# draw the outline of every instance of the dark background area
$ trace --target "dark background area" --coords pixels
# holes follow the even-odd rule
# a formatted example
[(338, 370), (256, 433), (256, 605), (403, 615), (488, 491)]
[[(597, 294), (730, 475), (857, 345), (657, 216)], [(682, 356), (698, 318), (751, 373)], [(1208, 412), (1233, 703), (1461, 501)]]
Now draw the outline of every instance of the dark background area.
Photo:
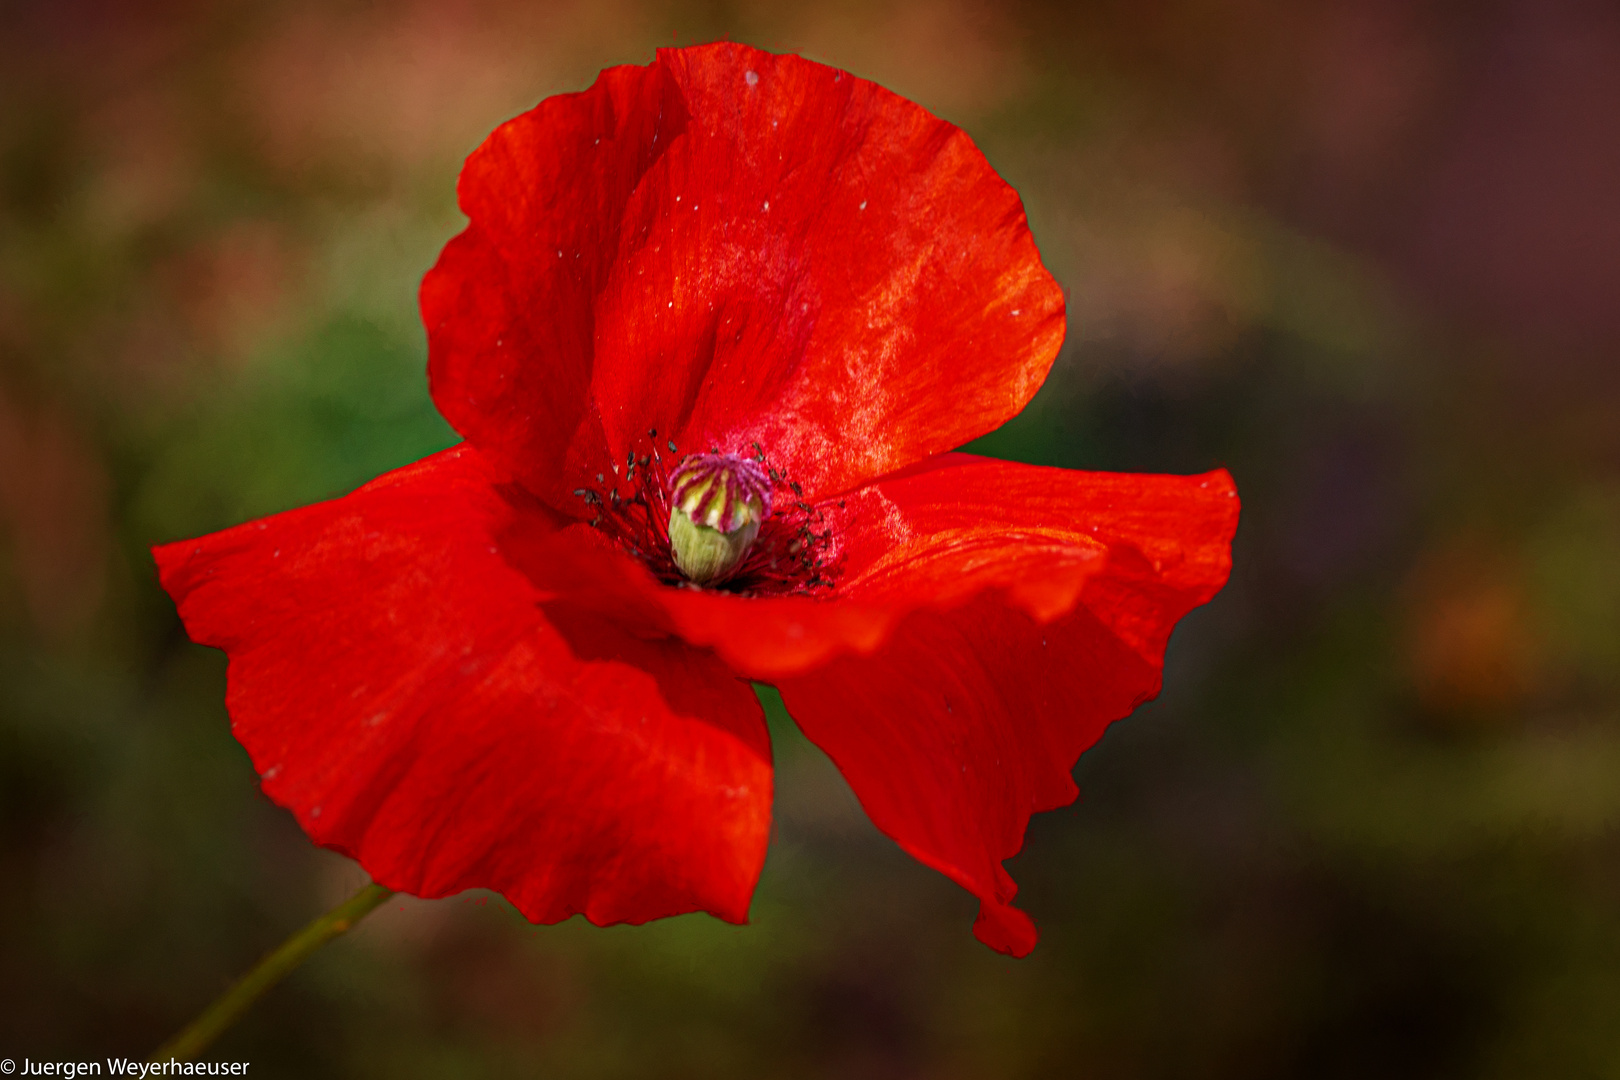
[(187, 643), (146, 547), (330, 496), (454, 441), (428, 400), (415, 283), (460, 222), (452, 198), (459, 161), (497, 122), (618, 62), (646, 63), (654, 47), (728, 37), (809, 56), (877, 80), (966, 128), (1026, 200), (1037, 241), (1070, 295), (1070, 338), (1050, 382), (1025, 414), (974, 448), (1023, 461), (1133, 471), (1233, 470), (1245, 503), (1231, 585), (1176, 633), (1163, 698), (1112, 730), (1079, 764), (1080, 803), (1037, 818), (1012, 869), (1044, 940), (1027, 961), (993, 955), (970, 937), (973, 900), (875, 833), (830, 765), (777, 712), (778, 828), (748, 928), (692, 916), (637, 928), (531, 927), (494, 896), (395, 901), (276, 990), (216, 1048), (260, 1077), (1620, 1077), (1620, 9), (1611, 3), (1216, 0), (978, 5), (962, 0), (827, 3), (0, 3), (0, 1056), (73, 1060), (144, 1055), (284, 935), (365, 881), (353, 863), (311, 847), (287, 815), (264, 800), (226, 725), (223, 657)]

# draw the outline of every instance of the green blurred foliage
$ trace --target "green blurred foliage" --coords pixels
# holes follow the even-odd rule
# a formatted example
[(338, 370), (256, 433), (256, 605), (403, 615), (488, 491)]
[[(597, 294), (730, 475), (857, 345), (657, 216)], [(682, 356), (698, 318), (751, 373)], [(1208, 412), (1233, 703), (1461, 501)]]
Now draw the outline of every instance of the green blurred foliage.
[[(0, 1055), (41, 1060), (143, 1055), (282, 936), (365, 880), (268, 803), (227, 727), (222, 656), (186, 642), (146, 548), (337, 494), (455, 441), (428, 398), (414, 284), (458, 225), (452, 187), (461, 156), (499, 121), (615, 62), (644, 62), (655, 45), (727, 36), (804, 53), (879, 80), (965, 126), (1025, 198), (1039, 244), (1070, 293), (1070, 341), (1046, 388), (1023, 415), (972, 448), (1024, 461), (1135, 472), (1232, 468), (1246, 504), (1231, 586), (1172, 641), (1165, 692), (1081, 759), (1079, 804), (1038, 818), (1012, 869), (1044, 938), (1030, 959), (1011, 962), (972, 941), (973, 901), (874, 831), (829, 762), (800, 736), (766, 689), (780, 773), (775, 838), (748, 928), (692, 916), (637, 928), (531, 927), (495, 897), (394, 901), (271, 994), (217, 1049), (265, 1077), (1620, 1077), (1620, 391), (1613, 368), (1620, 330), (1581, 290), (1620, 291), (1619, 245), (1564, 244), (1557, 207), (1575, 205), (1582, 238), (1617, 220), (1608, 88), (1620, 27), (1597, 6), (1205, 3), (984, 6), (950, 0), (821, 5), (254, 2), (210, 6), (9, 5), (0, 13), (0, 631)], [(1533, 185), (1510, 183), (1524, 160), (1543, 164)]]

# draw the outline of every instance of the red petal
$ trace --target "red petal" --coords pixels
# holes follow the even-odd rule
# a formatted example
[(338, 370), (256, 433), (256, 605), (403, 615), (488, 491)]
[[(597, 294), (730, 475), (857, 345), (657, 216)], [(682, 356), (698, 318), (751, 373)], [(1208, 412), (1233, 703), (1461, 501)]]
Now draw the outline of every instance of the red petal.
[[(1068, 473), (953, 456), (941, 465), (877, 485), (898, 507), (884, 523), (896, 559), (867, 562), (846, 587), (852, 596), (889, 595), (935, 583), (953, 595), (957, 574), (987, 582), (1002, 572), (974, 564), (979, 553), (991, 553), (983, 481), (988, 481), (1032, 520), (1063, 521), (1107, 548), (1106, 565), (1078, 579), (1078, 607), (1043, 626), (1077, 579), (1047, 570), (1005, 593), (981, 592), (963, 607), (912, 613), (876, 655), (843, 657), (815, 672), (776, 681), (788, 708), (806, 733), (838, 764), (875, 823), (921, 861), (945, 873), (981, 898), (976, 934), (994, 948), (1020, 956), (1032, 949), (1036, 932), (1026, 916), (1009, 906), (1017, 889), (1000, 862), (1018, 852), (1030, 814), (1071, 802), (1077, 793), (1068, 771), (1108, 724), (1159, 692), (1164, 646), (1176, 620), (1211, 597), (1226, 580), (1238, 501), (1224, 472), (1189, 478)], [(936, 530), (924, 541), (906, 534), (923, 520)], [(952, 489), (966, 496), (958, 505), (945, 496)]]
[(501, 891), (532, 921), (554, 922), (581, 911), (595, 923), (636, 922), (699, 909), (742, 922), (764, 857), (772, 783), (767, 736), (755, 696), (711, 655), (671, 639), (644, 640), (597, 615), (551, 603), (499, 555), (494, 535), (553, 529), (550, 515), (500, 494), (487, 461), (463, 446), (399, 470), (347, 497), (155, 550), (163, 578), (193, 638), (230, 654), (228, 702), (234, 725), (273, 799), (292, 810), (312, 840), (354, 856), (383, 885), (432, 898), (479, 886)]
[(562, 506), (576, 476), (607, 469), (610, 458), (592, 388), (596, 301), (616, 263), (624, 207), (649, 168), (685, 125), (685, 109), (667, 72), (656, 66), (611, 68), (585, 93), (556, 96), (497, 129), (466, 162), (458, 189), (461, 208), (471, 220), (466, 230), (449, 243), (422, 283), (420, 301), (429, 341), (429, 376), (434, 401), (450, 423), (532, 489)]
[(635, 634), (678, 636), (690, 644), (711, 648), (736, 671), (764, 681), (783, 673), (808, 671), (828, 658), (850, 649), (870, 651), (880, 645), (898, 618), (890, 609), (802, 597), (746, 597), (724, 592), (662, 585), (642, 565), (619, 551), (588, 526), (576, 525), (545, 536), (502, 537), (502, 546), (511, 562), (526, 572), (536, 588), (613, 619)]
[(650, 67), (612, 69), (585, 93), (551, 99), (498, 129), (466, 165), (460, 195), (470, 222), (422, 286), (435, 400), (456, 428), (542, 497), (571, 513), (580, 505), (567, 494), (645, 445), (649, 428), (687, 450), (744, 450), (756, 442), (815, 499), (963, 443), (1014, 415), (1042, 382), (1064, 335), (1062, 294), (1039, 261), (1019, 200), (961, 131), (870, 82), (811, 62), (726, 43), (661, 53)]
[(1206, 600), (1226, 579), (1238, 505), (1229, 475), (1223, 472), (1191, 477), (1083, 472), (1010, 463), (950, 453), (816, 506), (821, 522), (837, 538), (832, 557), (842, 570), (832, 597), (740, 597), (726, 592), (667, 587), (585, 525), (546, 535), (528, 534), (512, 543), (511, 556), (543, 590), (567, 595), (644, 632), (677, 634), (691, 644), (711, 648), (734, 669), (762, 682), (802, 674), (839, 655), (876, 652), (906, 615), (920, 609), (950, 610), (989, 588), (1003, 591), (1009, 603), (1045, 623), (1072, 610), (1085, 589), (1117, 591), (1110, 623), (1133, 649), (1149, 658), (1162, 653), (1170, 625), (1138, 605), (1196, 595), (1181, 611)]
[(944, 455), (822, 507), (834, 534), (842, 537), (846, 561), (838, 596), (862, 603), (927, 603), (944, 609), (992, 585), (1007, 589), (1011, 603), (1043, 622), (1069, 611), (1083, 592), (1088, 603), (1106, 591), (1110, 626), (1138, 653), (1151, 660), (1161, 655), (1174, 621), (1187, 610), (1208, 600), (1226, 582), (1240, 503), (1231, 477), (1224, 470), (1193, 476), (1091, 472), (1025, 465), (957, 453)]

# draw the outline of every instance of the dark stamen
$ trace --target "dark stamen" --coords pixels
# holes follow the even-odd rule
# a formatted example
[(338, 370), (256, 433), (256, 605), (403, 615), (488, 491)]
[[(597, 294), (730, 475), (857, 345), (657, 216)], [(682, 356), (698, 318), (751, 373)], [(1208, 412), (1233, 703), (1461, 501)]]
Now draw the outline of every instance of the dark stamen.
[[(763, 446), (753, 441), (748, 460), (759, 464), (772, 486), (787, 488), (800, 497), (764, 521), (754, 545), (742, 561), (721, 580), (703, 587), (748, 596), (820, 594), (833, 587), (837, 578), (838, 549), (823, 511), (803, 500), (803, 489), (780, 468), (768, 467)], [(579, 488), (573, 493), (596, 511), (590, 522), (622, 550), (644, 564), (655, 577), (666, 585), (696, 588), (674, 564), (667, 530), (671, 508), (671, 470), (680, 462), (665, 460), (658, 444), (656, 427), (647, 431), (648, 444), (639, 455), (634, 447), (628, 449), (623, 479), (626, 490)], [(680, 453), (674, 440), (664, 441), (671, 455)], [(606, 473), (597, 473), (597, 484), (606, 485)]]

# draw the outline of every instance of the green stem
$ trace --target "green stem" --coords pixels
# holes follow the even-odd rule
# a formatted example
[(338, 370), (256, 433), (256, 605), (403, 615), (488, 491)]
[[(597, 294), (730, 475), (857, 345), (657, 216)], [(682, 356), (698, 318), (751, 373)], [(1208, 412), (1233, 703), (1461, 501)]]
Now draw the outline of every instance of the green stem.
[(191, 1060), (205, 1049), (267, 990), (296, 968), (319, 947), (347, 931), (393, 894), (392, 890), (370, 883), (349, 899), (308, 924), (269, 954), (209, 1006), (190, 1024), (154, 1052), (151, 1061)]

